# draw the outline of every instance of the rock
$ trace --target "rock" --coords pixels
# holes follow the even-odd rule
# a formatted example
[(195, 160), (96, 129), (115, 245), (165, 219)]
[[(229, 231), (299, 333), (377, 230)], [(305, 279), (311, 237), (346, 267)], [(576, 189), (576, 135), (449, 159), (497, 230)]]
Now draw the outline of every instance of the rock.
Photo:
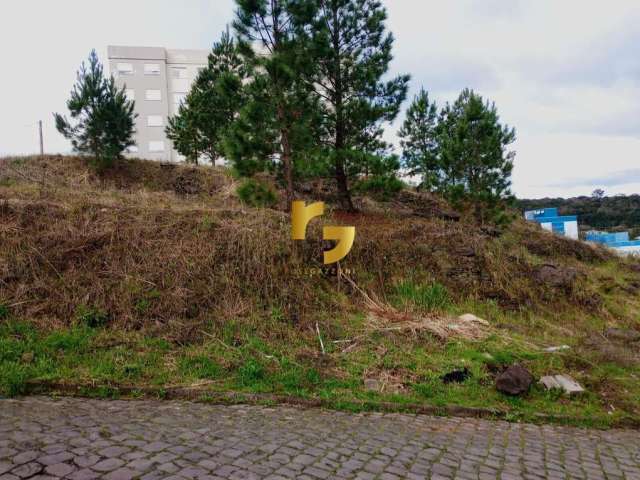
[(469, 369), (465, 367), (464, 369), (457, 369), (450, 372), (442, 376), (441, 379), (445, 384), (452, 383), (462, 383), (471, 376)]
[(584, 388), (568, 375), (556, 375), (552, 376), (545, 376), (540, 379), (540, 383), (548, 390), (557, 389), (561, 389), (568, 395), (575, 395), (585, 392)]
[(550, 264), (546, 264), (539, 266), (535, 272), (535, 278), (540, 282), (548, 286), (554, 287), (567, 288), (571, 286), (577, 277), (577, 270), (573, 268), (565, 268)]
[(554, 346), (543, 349), (544, 352), (553, 353), (571, 349), (570, 348), (570, 346), (566, 345), (561, 345), (559, 346)]
[(373, 391), (380, 391), (380, 382), (376, 379), (370, 378), (368, 378), (364, 380), (364, 385), (366, 390)]
[(496, 378), (496, 386), (497, 390), (503, 393), (511, 395), (520, 395), (527, 392), (533, 382), (533, 375), (526, 369), (519, 365), (514, 365), (509, 367)]
[(484, 326), (488, 326), (491, 324), (485, 320), (472, 314), (468, 313), (462, 315), (458, 317), (458, 320), (465, 322), (472, 323), (476, 323), (480, 324)]
[(607, 328), (604, 333), (605, 337), (611, 340), (615, 340), (625, 342), (633, 342), (640, 341), (640, 332), (634, 330), (618, 328)]

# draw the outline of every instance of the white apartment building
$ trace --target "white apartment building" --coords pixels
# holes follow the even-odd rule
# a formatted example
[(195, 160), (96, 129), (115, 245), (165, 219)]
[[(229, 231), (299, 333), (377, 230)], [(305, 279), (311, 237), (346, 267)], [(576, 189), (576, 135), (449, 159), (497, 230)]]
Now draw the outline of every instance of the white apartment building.
[(166, 137), (165, 130), (169, 117), (177, 113), (179, 105), (183, 101), (199, 71), (207, 65), (208, 51), (200, 50), (177, 50), (154, 47), (108, 46), (109, 68), (118, 85), (126, 89), (128, 97), (135, 101), (135, 110), (138, 115), (136, 122), (135, 147), (130, 148), (129, 155), (150, 160), (175, 162), (185, 160), (172, 146), (171, 141)]

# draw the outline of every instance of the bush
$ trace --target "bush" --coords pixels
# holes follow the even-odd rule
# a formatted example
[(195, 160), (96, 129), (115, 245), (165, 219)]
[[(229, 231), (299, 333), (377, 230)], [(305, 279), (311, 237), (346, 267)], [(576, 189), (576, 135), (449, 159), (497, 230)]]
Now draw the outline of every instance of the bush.
[(397, 302), (403, 306), (409, 304), (426, 311), (445, 310), (451, 305), (451, 299), (448, 290), (444, 286), (437, 282), (425, 285), (417, 285), (410, 281), (404, 281), (395, 286), (395, 295)]
[(242, 202), (253, 207), (269, 207), (274, 205), (277, 201), (277, 197), (274, 191), (269, 187), (253, 179), (249, 179), (242, 182), (244, 183), (237, 188), (237, 193)]
[(354, 188), (357, 193), (369, 194), (381, 200), (388, 200), (404, 188), (404, 184), (401, 180), (394, 176), (375, 176), (362, 180), (356, 184)]

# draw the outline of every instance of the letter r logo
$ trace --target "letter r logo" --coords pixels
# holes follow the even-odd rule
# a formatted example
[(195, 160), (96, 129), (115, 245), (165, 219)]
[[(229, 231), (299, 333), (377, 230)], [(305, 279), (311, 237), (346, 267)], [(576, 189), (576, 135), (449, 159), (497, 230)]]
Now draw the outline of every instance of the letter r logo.
[[(340, 226), (325, 226), (323, 229), (323, 240), (336, 240), (337, 244), (333, 249), (324, 252), (324, 264), (336, 263), (345, 257), (350, 251), (353, 245), (355, 238), (355, 227), (351, 226), (346, 227)], [(293, 240), (304, 240), (306, 237), (306, 230), (309, 223), (313, 218), (324, 215), (324, 202), (316, 202), (306, 206), (304, 201), (293, 201), (291, 211), (292, 219), (291, 236)]]
[(314, 218), (323, 215), (324, 211), (324, 202), (316, 202), (306, 206), (304, 201), (294, 201), (292, 204), (292, 229), (291, 231), (293, 240), (304, 240), (306, 237), (306, 230), (309, 222)]

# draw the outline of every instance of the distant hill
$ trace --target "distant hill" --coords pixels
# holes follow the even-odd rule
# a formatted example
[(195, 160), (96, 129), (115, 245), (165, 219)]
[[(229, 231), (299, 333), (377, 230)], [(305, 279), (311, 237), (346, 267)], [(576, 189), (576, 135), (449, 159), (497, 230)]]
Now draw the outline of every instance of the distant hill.
[(578, 215), (580, 230), (596, 229), (617, 231), (624, 230), (630, 230), (632, 236), (640, 235), (640, 195), (633, 195), (626, 196), (622, 195), (598, 198), (585, 196), (570, 198), (518, 199), (517, 204), (521, 210), (528, 210), (546, 207), (558, 207), (560, 215)]

